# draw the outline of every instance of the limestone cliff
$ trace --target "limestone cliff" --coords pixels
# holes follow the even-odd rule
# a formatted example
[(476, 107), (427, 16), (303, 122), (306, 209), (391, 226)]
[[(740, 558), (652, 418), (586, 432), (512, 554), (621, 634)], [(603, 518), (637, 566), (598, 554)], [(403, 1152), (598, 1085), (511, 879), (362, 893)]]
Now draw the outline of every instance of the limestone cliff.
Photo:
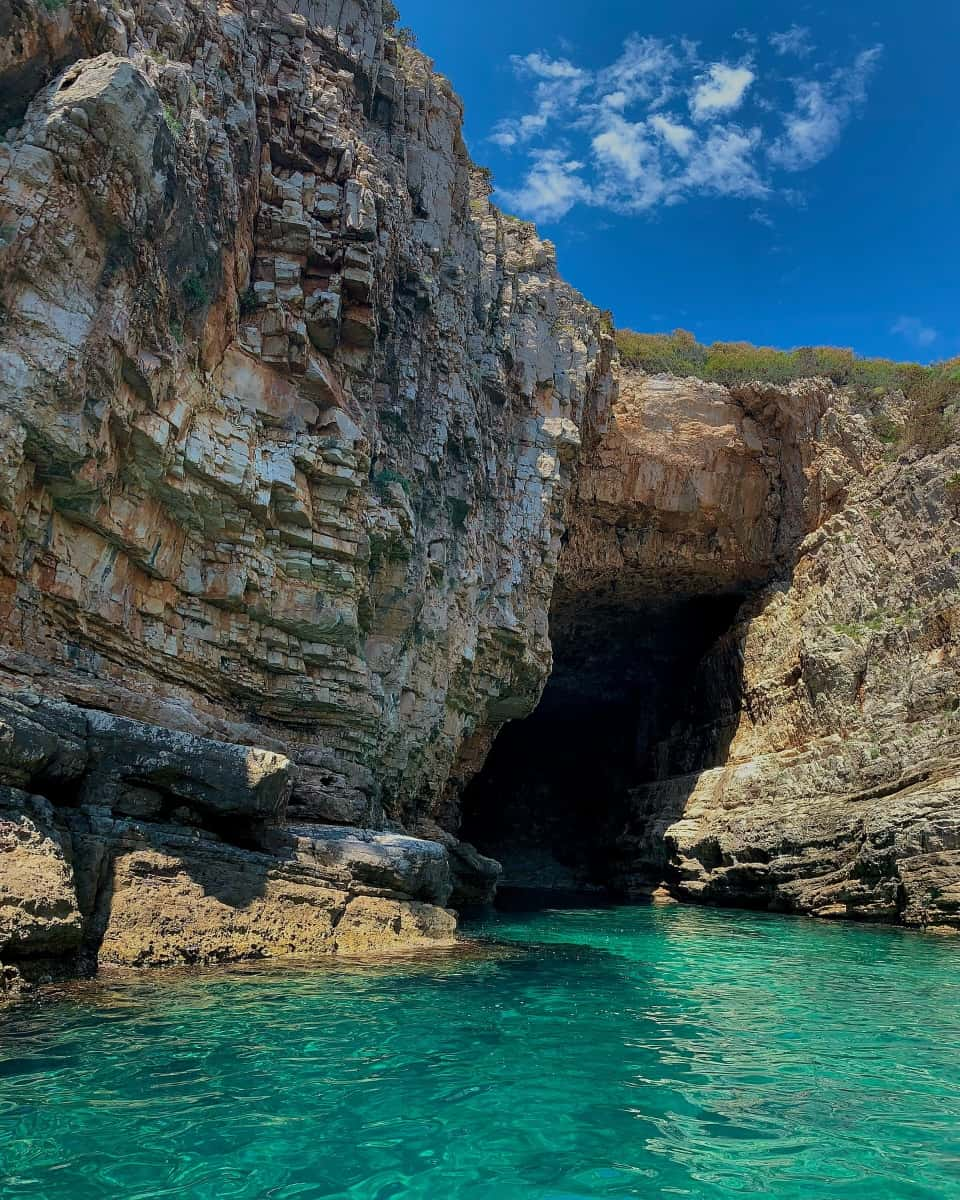
[[(166, 902), (137, 881), (163, 883), (175, 922), (209, 922), (220, 932), (177, 953), (184, 958), (335, 945), (368, 882), (341, 870), (336, 898), (305, 880), (337, 839), (316, 823), (390, 831), (435, 825), (506, 719), (529, 712), (551, 667), (547, 615), (584, 405), (610, 384), (599, 314), (556, 278), (553, 251), (529, 226), (498, 214), (461, 141), (461, 105), (448, 83), (385, 28), (380, 0), (164, 3), (27, 0), (0, 18), (0, 312), (0, 605), (6, 741), (17, 748), (34, 726), (68, 728), (75, 752), (68, 771), (8, 753), (3, 850), (23, 866), (22, 844), (45, 865), (26, 869), (41, 893), (57, 878), (51, 938), (33, 938), (22, 887), (6, 873), (0, 955), (80, 944), (118, 961), (169, 961), (168, 937), (154, 934)], [(260, 748), (288, 779), (279, 802), (251, 826), (243, 794), (225, 786), (215, 807), (193, 802), (218, 754), (212, 743)], [(419, 890), (404, 871), (384, 885), (391, 904), (423, 896), (443, 905), (450, 882)], [(141, 750), (167, 729), (195, 739), (174, 766)], [(303, 901), (296, 937), (264, 930), (276, 917), (249, 909)], [(285, 818), (304, 833), (278, 850), (269, 831)], [(127, 719), (104, 734), (102, 711)]]
[(625, 890), (645, 890), (662, 881), (680, 898), (960, 929), (960, 751), (957, 607), (960, 596), (960, 526), (953, 492), (960, 452), (908, 450), (889, 463), (877, 432), (903, 413), (903, 396), (861, 396), (817, 379), (779, 388), (760, 384), (734, 387), (623, 372), (619, 396), (587, 451), (555, 602), (554, 637), (561, 639), (569, 622), (592, 625), (597, 639), (613, 634), (610, 654), (625, 661), (622, 613), (633, 613), (631, 631), (666, 598), (731, 596), (743, 601), (676, 685), (660, 680), (659, 709), (672, 719), (649, 732), (649, 756), (636, 772), (650, 781), (625, 792), (612, 857)]
[(425, 58), (394, 37), (379, 0), (20, 0), (0, 11), (0, 960), (127, 966), (450, 944), (456, 923), (446, 905), (491, 894), (499, 866), (458, 839), (462, 825), (484, 851), (559, 844), (564, 870), (636, 893), (663, 883), (682, 898), (960, 927), (960, 819), (956, 808), (956, 519), (946, 482), (960, 465), (956, 451), (885, 461), (876, 421), (903, 406), (903, 396), (863, 396), (820, 379), (728, 387), (621, 368), (599, 312), (558, 279), (551, 245), (489, 204), (489, 184), (463, 147), (461, 102)]

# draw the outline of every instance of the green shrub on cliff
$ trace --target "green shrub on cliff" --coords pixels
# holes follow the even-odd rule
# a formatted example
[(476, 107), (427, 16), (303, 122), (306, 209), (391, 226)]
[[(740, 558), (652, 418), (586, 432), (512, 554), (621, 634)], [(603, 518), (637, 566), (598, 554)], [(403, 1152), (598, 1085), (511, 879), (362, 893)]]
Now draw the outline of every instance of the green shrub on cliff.
[(832, 347), (804, 347), (789, 351), (742, 342), (718, 342), (708, 345), (700, 344), (690, 332), (679, 329), (669, 334), (639, 334), (629, 330), (616, 330), (616, 340), (621, 356), (630, 364), (651, 373), (665, 372), (696, 377), (729, 385), (754, 381), (784, 384), (804, 377), (825, 376), (840, 386), (852, 385), (867, 389), (889, 390), (908, 387), (915, 380), (923, 377), (931, 370), (914, 363), (898, 363), (890, 360), (861, 358), (848, 349)]
[(880, 358), (862, 358), (849, 349), (832, 347), (804, 347), (787, 351), (740, 342), (699, 343), (691, 333), (680, 329), (668, 334), (642, 334), (629, 330), (617, 330), (614, 335), (621, 356), (626, 363), (652, 374), (661, 373), (696, 377), (730, 386), (757, 381), (783, 385), (802, 378), (823, 375), (839, 386), (854, 388), (866, 398), (901, 390), (912, 405), (902, 429), (882, 418), (874, 431), (881, 441), (900, 449), (915, 446), (927, 451), (938, 451), (958, 438), (960, 405), (960, 358), (929, 366)]
[(389, 485), (395, 483), (399, 485), (408, 496), (411, 492), (411, 481), (392, 468), (384, 468), (372, 476), (372, 481), (375, 487), (381, 490), (385, 489)]

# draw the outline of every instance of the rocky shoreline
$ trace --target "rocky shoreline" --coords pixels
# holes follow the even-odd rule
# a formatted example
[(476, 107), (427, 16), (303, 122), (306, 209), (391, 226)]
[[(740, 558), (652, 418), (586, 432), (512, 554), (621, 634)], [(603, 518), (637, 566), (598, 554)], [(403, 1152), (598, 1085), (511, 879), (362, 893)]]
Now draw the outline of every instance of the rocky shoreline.
[(64, 971), (443, 947), (454, 942), (457, 908), (493, 895), (499, 847), (543, 850), (542, 876), (607, 884), (628, 897), (662, 887), (681, 899), (960, 930), (960, 680), (956, 667), (960, 580), (960, 525), (949, 481), (960, 474), (960, 452), (908, 450), (891, 460), (883, 430), (903, 417), (905, 396), (841, 387), (825, 379), (735, 386), (646, 374), (620, 361), (608, 321), (558, 277), (552, 244), (491, 205), (489, 179), (466, 154), (460, 99), (424, 56), (402, 43), (378, 0), (29, 2), (0, 15), (0, 809), (0, 957), (8, 981), (44, 962)]

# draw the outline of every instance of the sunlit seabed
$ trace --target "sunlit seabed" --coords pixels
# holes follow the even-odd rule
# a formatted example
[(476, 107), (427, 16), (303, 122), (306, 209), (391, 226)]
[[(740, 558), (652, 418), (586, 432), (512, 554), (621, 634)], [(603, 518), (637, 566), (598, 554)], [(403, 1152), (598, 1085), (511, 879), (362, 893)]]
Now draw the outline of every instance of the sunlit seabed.
[(492, 943), (481, 951), (377, 965), (165, 974), (76, 988), (53, 1003), (19, 1006), (0, 1015), (0, 1196), (82, 1200), (88, 1197), (309, 1198), (472, 1200), (573, 1200), (580, 1197), (960, 1198), (960, 942), (883, 929), (685, 908), (617, 907), (497, 915), (469, 928)]

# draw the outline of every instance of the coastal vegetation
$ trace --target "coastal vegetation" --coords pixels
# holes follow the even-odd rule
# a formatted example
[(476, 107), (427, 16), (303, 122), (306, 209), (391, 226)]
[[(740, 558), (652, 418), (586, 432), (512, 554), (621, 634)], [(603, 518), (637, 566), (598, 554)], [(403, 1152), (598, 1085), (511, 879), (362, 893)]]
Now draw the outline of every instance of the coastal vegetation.
[(960, 405), (960, 357), (929, 365), (860, 356), (850, 349), (824, 346), (803, 347), (785, 350), (743, 342), (700, 343), (691, 332), (679, 328), (671, 333), (642, 333), (620, 328), (614, 335), (621, 357), (628, 365), (651, 374), (667, 373), (682, 377), (691, 376), (730, 387), (756, 381), (784, 386), (801, 378), (824, 377), (840, 387), (852, 387), (866, 399), (900, 391), (908, 402), (905, 419), (899, 424), (886, 416), (878, 416), (875, 432), (886, 444), (902, 449), (917, 446), (929, 452), (942, 449), (956, 439), (957, 410)]

